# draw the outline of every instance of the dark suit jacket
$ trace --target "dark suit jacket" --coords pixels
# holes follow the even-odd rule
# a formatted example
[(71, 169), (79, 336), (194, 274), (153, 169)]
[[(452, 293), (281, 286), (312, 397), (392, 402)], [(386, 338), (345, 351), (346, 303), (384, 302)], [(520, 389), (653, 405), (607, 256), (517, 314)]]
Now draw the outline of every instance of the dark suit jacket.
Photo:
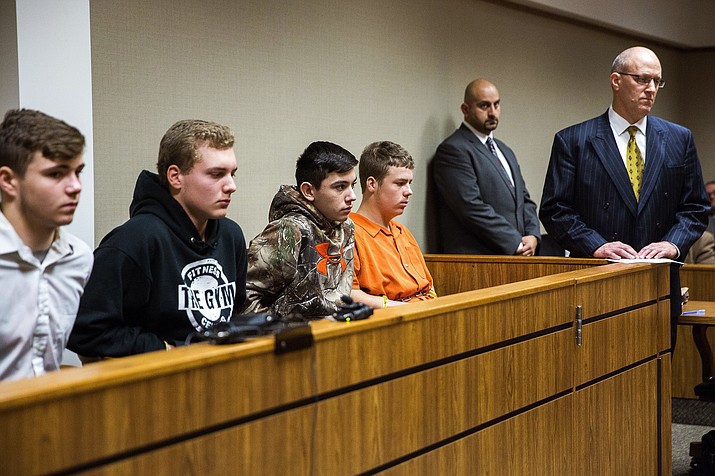
[(620, 241), (630, 245), (637, 251), (651, 242), (668, 241), (676, 244), (684, 258), (692, 244), (700, 237), (705, 227), (709, 202), (705, 193), (701, 169), (691, 132), (683, 127), (652, 116), (647, 117), (645, 167), (640, 196), (640, 201), (636, 201), (629, 178), (612, 132), (607, 112), (601, 116), (563, 130), (555, 135), (541, 202), (540, 217), (547, 232), (574, 256), (591, 257), (596, 249), (607, 242)]
[(530, 198), (515, 156), (512, 150), (499, 140), (494, 140), (509, 164), (514, 181), (513, 188), (504, 169), (488, 149), (464, 124), (440, 144), (435, 155), (432, 170), (436, 192), (436, 209), (438, 216), (441, 253), (483, 254), (514, 254), (523, 236), (533, 235), (540, 239), (540, 227), (536, 211), (536, 205)]

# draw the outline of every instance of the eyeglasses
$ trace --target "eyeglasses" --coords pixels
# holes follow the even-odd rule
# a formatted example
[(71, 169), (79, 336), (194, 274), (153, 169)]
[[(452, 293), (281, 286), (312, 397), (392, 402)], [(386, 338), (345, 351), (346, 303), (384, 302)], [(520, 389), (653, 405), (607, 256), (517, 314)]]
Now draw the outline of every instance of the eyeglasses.
[(638, 84), (646, 86), (650, 84), (651, 81), (653, 81), (656, 87), (660, 89), (664, 87), (666, 82), (665, 80), (657, 78), (653, 78), (641, 76), (634, 74), (622, 72), (617, 72), (618, 74), (625, 75), (633, 77)]

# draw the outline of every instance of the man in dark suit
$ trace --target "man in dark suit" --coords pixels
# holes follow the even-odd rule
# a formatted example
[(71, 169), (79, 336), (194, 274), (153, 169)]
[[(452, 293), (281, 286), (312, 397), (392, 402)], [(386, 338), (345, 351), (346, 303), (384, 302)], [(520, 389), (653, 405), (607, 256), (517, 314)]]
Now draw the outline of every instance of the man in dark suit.
[[(683, 127), (649, 115), (659, 88), (664, 86), (661, 65), (655, 53), (643, 47), (632, 47), (619, 54), (614, 61), (609, 80), (613, 93), (612, 105), (603, 115), (560, 131), (555, 136), (541, 201), (540, 218), (547, 232), (573, 256), (604, 258), (659, 258), (684, 259), (690, 247), (700, 236), (705, 228), (709, 203), (705, 194), (701, 169), (691, 132)], [(678, 266), (671, 266), (671, 313), (675, 319), (680, 313)]]
[(479, 79), (473, 81), (467, 86), (461, 110), (464, 116), (464, 123), (457, 130), (439, 145), (433, 162), (432, 170), (436, 191), (436, 207), (439, 220), (440, 249), (442, 253), (497, 254), (531, 256), (535, 254), (540, 238), (540, 227), (536, 211), (536, 204), (531, 200), (513, 151), (502, 142), (491, 137), (500, 119), (500, 99), (498, 89), (488, 81)]

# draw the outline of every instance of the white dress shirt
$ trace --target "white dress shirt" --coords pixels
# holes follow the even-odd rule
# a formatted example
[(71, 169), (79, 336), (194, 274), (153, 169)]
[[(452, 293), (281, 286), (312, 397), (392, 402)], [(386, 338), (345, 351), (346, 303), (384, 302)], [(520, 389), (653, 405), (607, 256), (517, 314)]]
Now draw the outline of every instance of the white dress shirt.
[(87, 244), (60, 228), (56, 238), (42, 262), (37, 259), (30, 248), (23, 243), (6, 217), (0, 211), (0, 308), (0, 380), (11, 380), (40, 375), (47, 371), (59, 369), (63, 352), (75, 321), (81, 295), (91, 272), (93, 261), (92, 251)]

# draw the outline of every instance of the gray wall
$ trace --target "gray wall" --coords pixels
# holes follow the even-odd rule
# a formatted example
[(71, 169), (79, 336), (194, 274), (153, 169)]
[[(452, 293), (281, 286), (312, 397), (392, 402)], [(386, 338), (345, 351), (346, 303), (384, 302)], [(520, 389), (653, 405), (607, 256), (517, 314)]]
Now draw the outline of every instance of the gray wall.
[(17, 36), (15, 1), (4, 0), (0, 0), (0, 115), (4, 115), (5, 111), (19, 107), (19, 88), (18, 69)]
[[(517, 152), (532, 197), (539, 202), (553, 134), (561, 128), (604, 112), (610, 103), (609, 72), (613, 57), (631, 44), (651, 46), (660, 56), (669, 85), (660, 92), (653, 114), (693, 127), (702, 157), (715, 157), (715, 143), (706, 136), (714, 123), (712, 94), (706, 87), (715, 67), (715, 53), (691, 54), (598, 29), (489, 2), (466, 0), (392, 2), (361, 0), (346, 2), (307, 0), (294, 6), (282, 1), (186, 0), (125, 1), (91, 0), (91, 17), (95, 150), (95, 227), (97, 240), (126, 219), (134, 182), (141, 168), (154, 169), (159, 140), (171, 123), (184, 118), (205, 118), (230, 125), (237, 134), (238, 189), (228, 215), (240, 223), (249, 241), (265, 226), (270, 200), (280, 184), (293, 182), (294, 161), (309, 142), (322, 139), (337, 142), (358, 155), (367, 143), (385, 138), (403, 144), (416, 159), (415, 194), (402, 219), (424, 247), (426, 240), (426, 170), (437, 144), (461, 123), (460, 105), (465, 84), (476, 77), (489, 78), (501, 91), (503, 120), (495, 134)], [(715, 167), (704, 161), (705, 176), (715, 176)], [(692, 83), (697, 81), (704, 95), (699, 95)]]

